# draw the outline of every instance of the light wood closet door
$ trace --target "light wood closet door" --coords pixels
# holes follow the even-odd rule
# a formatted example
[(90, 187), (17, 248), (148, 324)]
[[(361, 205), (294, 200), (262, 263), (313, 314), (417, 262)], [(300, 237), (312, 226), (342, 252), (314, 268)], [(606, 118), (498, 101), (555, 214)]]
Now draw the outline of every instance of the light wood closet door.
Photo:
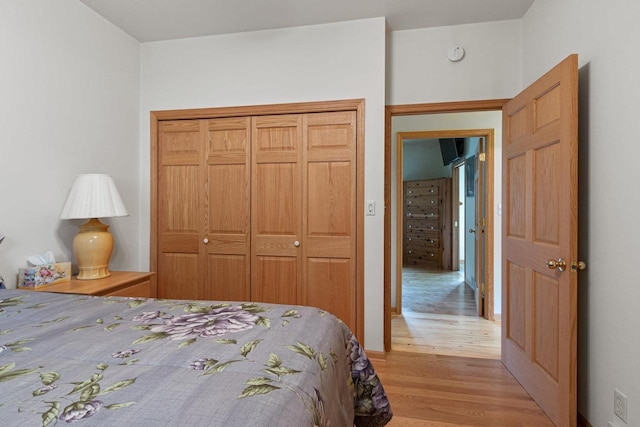
[(183, 120), (163, 120), (158, 123), (158, 293), (161, 298), (248, 301), (315, 306), (335, 314), (357, 332), (357, 119), (356, 111), (310, 113)]
[(206, 217), (203, 243), (206, 249), (207, 277), (202, 296), (205, 299), (219, 300), (246, 301), (250, 299), (250, 144), (251, 118), (222, 118), (206, 120), (206, 165), (207, 171), (206, 194)]
[(196, 120), (177, 120), (159, 122), (158, 154), (158, 295), (164, 298), (201, 299), (204, 276), (202, 272), (204, 267), (201, 254), (201, 233), (204, 215), (202, 191), (205, 179), (202, 166), (203, 157), (202, 142), (204, 121)]
[(256, 301), (286, 304), (297, 304), (300, 293), (299, 288), (301, 281), (300, 251), (301, 239), (301, 190), (300, 167), (302, 152), (302, 115), (278, 115), (257, 117), (253, 118), (252, 137), (252, 175), (251, 202), (252, 218), (251, 223), (252, 237), (251, 300)]
[(355, 331), (356, 323), (356, 130), (356, 112), (307, 113), (303, 120), (304, 137), (303, 164), (303, 234), (302, 249), (303, 264), (302, 297), (299, 304), (314, 306), (331, 312), (340, 318)]

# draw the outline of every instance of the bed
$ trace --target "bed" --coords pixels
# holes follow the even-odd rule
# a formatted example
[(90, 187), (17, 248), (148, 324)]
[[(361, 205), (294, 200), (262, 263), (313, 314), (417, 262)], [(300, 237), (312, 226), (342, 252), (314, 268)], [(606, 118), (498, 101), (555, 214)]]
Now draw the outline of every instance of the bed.
[(370, 362), (350, 330), (332, 315), (317, 308), (269, 304), (100, 297), (0, 289), (0, 425), (60, 425), (64, 422), (91, 425), (122, 426), (164, 425), (171, 426), (384, 426), (393, 415), (383, 388)]

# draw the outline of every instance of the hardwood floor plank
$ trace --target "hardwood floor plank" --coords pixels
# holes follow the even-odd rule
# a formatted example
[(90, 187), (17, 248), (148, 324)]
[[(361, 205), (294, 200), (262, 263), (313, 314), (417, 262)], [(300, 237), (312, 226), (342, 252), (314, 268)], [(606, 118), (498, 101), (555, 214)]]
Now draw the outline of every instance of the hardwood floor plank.
[(501, 358), (501, 326), (500, 321), (490, 321), (478, 316), (476, 312), (474, 294), (464, 280), (463, 273), (412, 267), (404, 267), (403, 272), (403, 314), (392, 316), (392, 351), (428, 353), (455, 356), (497, 359)]
[(414, 425), (447, 427), (456, 426), (493, 426), (553, 427), (552, 423), (498, 360), (442, 356), (429, 354), (389, 352), (385, 360), (371, 360), (386, 390), (394, 415), (390, 426), (410, 426)]

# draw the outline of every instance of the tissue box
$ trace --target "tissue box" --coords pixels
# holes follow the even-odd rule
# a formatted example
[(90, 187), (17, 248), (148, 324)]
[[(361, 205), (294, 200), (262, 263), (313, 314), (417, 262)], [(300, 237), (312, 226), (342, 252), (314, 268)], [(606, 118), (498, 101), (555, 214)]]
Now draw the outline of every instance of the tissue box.
[(18, 287), (23, 288), (36, 288), (56, 283), (70, 281), (71, 277), (71, 262), (64, 262), (62, 263), (56, 263), (24, 268), (19, 269)]

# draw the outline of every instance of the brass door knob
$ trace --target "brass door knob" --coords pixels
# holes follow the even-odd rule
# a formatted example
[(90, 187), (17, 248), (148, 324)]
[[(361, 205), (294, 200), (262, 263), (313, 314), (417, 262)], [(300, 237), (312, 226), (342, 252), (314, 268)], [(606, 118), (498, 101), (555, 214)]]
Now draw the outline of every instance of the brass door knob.
[(574, 272), (579, 271), (577, 270), (582, 270), (586, 269), (586, 263), (582, 261), (575, 261), (571, 262), (571, 271)]
[(548, 259), (546, 262), (547, 269), (548, 268), (553, 270), (557, 269), (562, 272), (563, 271), (564, 271), (566, 267), (566, 263), (564, 259), (560, 257), (557, 261), (552, 259)]

